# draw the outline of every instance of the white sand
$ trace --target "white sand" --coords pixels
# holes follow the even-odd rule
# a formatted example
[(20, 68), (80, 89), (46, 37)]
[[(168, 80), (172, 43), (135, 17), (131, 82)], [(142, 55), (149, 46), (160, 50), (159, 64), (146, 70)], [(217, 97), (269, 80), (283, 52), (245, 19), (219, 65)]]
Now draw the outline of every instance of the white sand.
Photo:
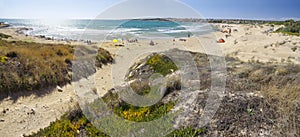
[[(26, 97), (21, 97), (15, 102), (14, 102), (8, 98), (0, 102), (0, 107), (1, 111), (0, 115), (0, 119), (5, 120), (4, 122), (0, 122), (0, 135), (4, 137), (5, 136), (20, 136), (23, 134), (27, 134), (38, 131), (41, 128), (47, 127), (50, 123), (50, 122), (54, 121), (62, 116), (68, 110), (73, 107), (76, 101), (73, 90), (73, 86), (68, 85), (63, 88), (63, 92), (58, 92), (57, 90), (49, 89), (37, 92), (52, 92), (44, 96), (40, 97), (33, 95)], [(10, 109), (4, 114), (2, 113), (2, 109)], [(33, 112), (34, 110), (35, 114), (27, 114)]]
[[(283, 36), (283, 34), (275, 33), (271, 33), (268, 35), (263, 32), (272, 28), (268, 26), (264, 26), (261, 28), (257, 25), (258, 26), (252, 25), (233, 25), (233, 28), (237, 28), (239, 32), (233, 32), (231, 37), (227, 39), (223, 37), (227, 42), (224, 44), (220, 44), (225, 54), (237, 57), (243, 61), (247, 61), (252, 59), (261, 61), (262, 62), (286, 62), (290, 61), (299, 64), (300, 60), (300, 37), (294, 36)], [(293, 52), (292, 49), (294, 47), (298, 47), (297, 51)], [(216, 34), (220, 37), (223, 35), (220, 33)], [(234, 44), (236, 40), (237, 44)]]

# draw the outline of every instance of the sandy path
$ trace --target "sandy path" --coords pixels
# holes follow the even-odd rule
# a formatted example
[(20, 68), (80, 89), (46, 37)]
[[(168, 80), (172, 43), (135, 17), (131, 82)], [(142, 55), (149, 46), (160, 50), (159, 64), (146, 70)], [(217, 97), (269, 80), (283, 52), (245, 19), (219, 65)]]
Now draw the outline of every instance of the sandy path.
[[(73, 86), (68, 85), (63, 88), (63, 92), (59, 92), (56, 90), (50, 91), (54, 89), (43, 90), (38, 92), (52, 92), (42, 97), (37, 97), (36, 95), (32, 95), (28, 97), (21, 97), (15, 102), (8, 98), (0, 102), (0, 107), (1, 111), (0, 115), (0, 119), (5, 121), (0, 122), (0, 135), (9, 137), (10, 136), (20, 136), (23, 134), (29, 134), (37, 131), (41, 128), (47, 127), (50, 123), (50, 122), (54, 121), (69, 110), (75, 103), (76, 99), (74, 97)], [(5, 114), (2, 111), (3, 109), (8, 109)]]

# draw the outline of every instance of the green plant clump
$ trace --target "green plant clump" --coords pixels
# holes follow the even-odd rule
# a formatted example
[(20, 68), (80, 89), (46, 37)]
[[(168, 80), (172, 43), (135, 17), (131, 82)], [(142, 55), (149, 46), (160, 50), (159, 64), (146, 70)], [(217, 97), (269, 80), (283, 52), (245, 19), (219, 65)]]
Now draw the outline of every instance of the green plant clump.
[(297, 22), (291, 19), (292, 20), (288, 20), (283, 22), (273, 22), (273, 24), (278, 25), (284, 25), (284, 27), (282, 27), (276, 30), (275, 32), (279, 32), (284, 34), (291, 35), (300, 36), (300, 21), (297, 21)]
[(60, 118), (61, 119), (51, 123), (50, 126), (43, 129), (42, 129), (36, 133), (32, 133), (34, 134), (27, 136), (30, 137), (40, 137), (44, 136), (51, 137), (70, 137), (79, 136), (83, 134), (85, 134), (90, 137), (108, 137), (107, 135), (100, 131), (89, 122), (88, 120), (82, 113), (79, 109), (71, 111), (68, 115), (67, 113)]
[(6, 63), (7, 62), (9, 58), (5, 56), (0, 56), (0, 63)]
[[(86, 135), (88, 137), (109, 137), (109, 136), (102, 132), (91, 124), (91, 122), (81, 113), (83, 112), (78, 109), (76, 109), (64, 115), (58, 120), (54, 122), (51, 123), (49, 127), (42, 129), (36, 133), (33, 133), (26, 137), (40, 137), (44, 136), (51, 137), (70, 137)], [(194, 129), (190, 127), (188, 128), (184, 128), (176, 130), (165, 136), (168, 137), (193, 137), (199, 135), (200, 135), (206, 131), (206, 128)], [(155, 117), (160, 117), (160, 114), (166, 113), (164, 111), (171, 106), (172, 106), (172, 104), (168, 104), (160, 107), (154, 112), (159, 115), (153, 115), (153, 119)], [(146, 108), (142, 108), (138, 109), (134, 109), (137, 111), (141, 111), (140, 112)]]
[(1, 33), (0, 34), (0, 39), (3, 38), (7, 39), (8, 38), (12, 37), (12, 36)]
[(132, 121), (141, 122), (145, 122), (154, 120), (159, 118), (163, 116), (169, 112), (173, 108), (175, 104), (171, 102), (166, 104), (158, 103), (158, 104), (147, 107), (136, 107), (128, 104), (124, 102), (118, 107), (114, 108), (114, 112), (121, 117), (122, 117), (125, 119)]
[(147, 60), (146, 64), (151, 66), (154, 70), (155, 72), (160, 74), (164, 76), (166, 76), (168, 74), (172, 73), (172, 71), (174, 71), (178, 70), (178, 69), (174, 62), (165, 56), (164, 55), (156, 54), (154, 56), (150, 57), (148, 61)]
[(105, 65), (109, 63), (112, 63), (113, 62), (113, 58), (109, 52), (101, 48), (99, 48), (98, 51), (98, 53), (96, 57), (96, 66), (98, 67), (102, 67), (102, 64), (106, 64)]

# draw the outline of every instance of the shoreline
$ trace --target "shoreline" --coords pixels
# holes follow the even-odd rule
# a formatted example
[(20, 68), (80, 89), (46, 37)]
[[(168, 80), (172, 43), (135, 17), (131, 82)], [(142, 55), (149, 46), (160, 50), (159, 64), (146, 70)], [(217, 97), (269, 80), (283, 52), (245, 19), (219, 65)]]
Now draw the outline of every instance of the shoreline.
[[(170, 39), (152, 39), (156, 45), (166, 44), (170, 46), (176, 45), (181, 46), (187, 49), (192, 51), (206, 53), (210, 45), (215, 45), (220, 47), (222, 52), (224, 56), (228, 56), (237, 57), (243, 61), (252, 61), (280, 63), (291, 63), (300, 64), (300, 58), (299, 54), (300, 48), (300, 36), (292, 36), (286, 35), (279, 33), (267, 33), (271, 29), (275, 30), (281, 26), (272, 27), (268, 25), (236, 24), (210, 23), (212, 26), (217, 27), (220, 31), (226, 30), (230, 28), (237, 31), (233, 32), (227, 37), (228, 33), (225, 33), (218, 31), (198, 36), (186, 37)], [(99, 47), (102, 46), (108, 50), (109, 50), (115, 46), (124, 46), (127, 48), (133, 45), (149, 46), (151, 39), (147, 40), (143, 40), (137, 39), (139, 41), (131, 40), (125, 40), (114, 43), (113, 40), (97, 41), (82, 40), (62, 39), (59, 40), (55, 39), (51, 39), (46, 37), (26, 35), (26, 34), (17, 32), (25, 28), (9, 28), (0, 28), (0, 32), (8, 35), (12, 35), (14, 39), (7, 39), (10, 40), (19, 40), (29, 42), (45, 43), (56, 44), (68, 44), (74, 46), (78, 45), (95, 46)], [(226, 43), (215, 43), (220, 39), (224, 39)], [(194, 47), (195, 43), (201, 46)], [(296, 48), (296, 51), (293, 51), (293, 48)]]

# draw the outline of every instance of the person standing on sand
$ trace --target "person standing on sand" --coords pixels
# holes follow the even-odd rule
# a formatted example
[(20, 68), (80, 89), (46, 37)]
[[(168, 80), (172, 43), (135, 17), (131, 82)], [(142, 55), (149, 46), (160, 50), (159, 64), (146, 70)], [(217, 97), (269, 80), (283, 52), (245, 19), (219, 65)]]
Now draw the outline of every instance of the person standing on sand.
[(151, 39), (150, 44), (152, 46), (154, 46), (155, 45), (153, 41)]

